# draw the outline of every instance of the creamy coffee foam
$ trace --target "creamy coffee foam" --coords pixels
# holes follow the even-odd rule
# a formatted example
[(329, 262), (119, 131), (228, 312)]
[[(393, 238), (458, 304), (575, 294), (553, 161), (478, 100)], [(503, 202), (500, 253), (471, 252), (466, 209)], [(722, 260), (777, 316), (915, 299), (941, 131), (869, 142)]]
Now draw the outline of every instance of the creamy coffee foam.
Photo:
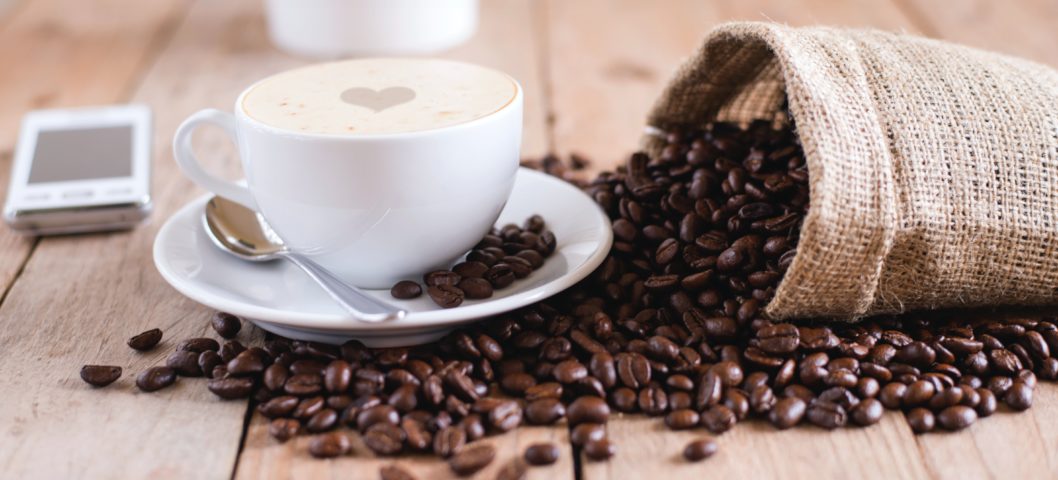
[(516, 97), (517, 87), (510, 77), (498, 71), (464, 63), (442, 60), (412, 59), (362, 59), (314, 65), (277, 74), (258, 83), (244, 96), (241, 107), (248, 116), (267, 125), (291, 131), (328, 134), (384, 134), (427, 130), (455, 125), (486, 116), (501, 109)]

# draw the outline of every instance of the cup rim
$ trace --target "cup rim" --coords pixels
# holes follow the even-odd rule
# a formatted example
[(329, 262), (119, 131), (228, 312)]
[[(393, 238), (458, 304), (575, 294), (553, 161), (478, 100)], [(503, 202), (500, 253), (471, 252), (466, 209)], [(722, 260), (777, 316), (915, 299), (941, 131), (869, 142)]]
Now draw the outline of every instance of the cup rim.
[[(254, 82), (243, 90), (237, 97), (234, 107), (234, 114), (240, 121), (251, 125), (256, 129), (279, 135), (331, 140), (367, 141), (376, 140), (387, 140), (411, 137), (429, 136), (464, 128), (473, 128), (479, 124), (490, 120), (522, 103), (523, 99), (523, 89), (520, 83), (511, 75), (503, 71), (493, 68), (456, 60), (430, 58), (426, 60), (439, 60), (490, 69), (504, 76), (511, 81), (515, 88), (515, 94), (504, 104), (495, 110), (489, 113), (471, 120), (450, 125), (403, 132), (360, 134), (351, 134), (308, 132), (290, 130), (267, 124), (249, 115), (243, 108), (243, 100), (255, 87), (271, 78), (288, 70), (277, 72)], [(410, 57), (375, 57), (368, 60), (425, 60), (420, 58)], [(324, 63), (337, 63), (357, 59), (346, 59), (333, 62), (321, 62)]]

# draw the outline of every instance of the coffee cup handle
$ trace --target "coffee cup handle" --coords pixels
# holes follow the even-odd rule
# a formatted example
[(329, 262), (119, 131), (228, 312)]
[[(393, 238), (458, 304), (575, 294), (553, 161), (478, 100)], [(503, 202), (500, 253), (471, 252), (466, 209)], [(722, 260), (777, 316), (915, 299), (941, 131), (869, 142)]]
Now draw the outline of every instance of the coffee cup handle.
[(244, 186), (218, 177), (206, 171), (194, 154), (191, 140), (192, 134), (198, 127), (204, 124), (210, 124), (218, 126), (225, 130), (233, 142), (238, 146), (238, 142), (235, 117), (231, 114), (217, 109), (205, 109), (197, 112), (188, 117), (178, 128), (174, 136), (173, 151), (175, 159), (185, 175), (201, 187), (215, 194), (240, 204), (255, 211), (259, 210), (250, 190)]

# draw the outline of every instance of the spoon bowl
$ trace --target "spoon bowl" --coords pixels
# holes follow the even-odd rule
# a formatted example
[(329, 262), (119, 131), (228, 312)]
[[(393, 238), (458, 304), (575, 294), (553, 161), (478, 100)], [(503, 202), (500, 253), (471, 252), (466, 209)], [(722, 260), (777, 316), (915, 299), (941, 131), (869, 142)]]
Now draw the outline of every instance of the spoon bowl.
[(307, 257), (289, 250), (259, 213), (219, 196), (214, 196), (206, 204), (203, 220), (209, 237), (217, 247), (241, 259), (254, 262), (263, 262), (284, 259), (298, 266), (313, 279), (333, 298), (350, 312), (357, 321), (374, 323), (398, 320), (407, 315), (405, 310), (375, 298), (340, 279), (331, 272)]

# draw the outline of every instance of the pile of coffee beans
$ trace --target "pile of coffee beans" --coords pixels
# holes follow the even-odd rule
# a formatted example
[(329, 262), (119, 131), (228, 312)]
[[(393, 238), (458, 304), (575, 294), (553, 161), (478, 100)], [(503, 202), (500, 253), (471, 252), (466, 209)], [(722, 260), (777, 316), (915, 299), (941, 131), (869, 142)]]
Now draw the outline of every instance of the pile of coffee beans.
[[(136, 382), (145, 390), (165, 387), (179, 375), (209, 377), (208, 389), (223, 399), (252, 397), (259, 413), (273, 420), (269, 431), (279, 441), (314, 433), (310, 454), (331, 458), (351, 451), (344, 428), (357, 431), (378, 456), (427, 451), (447, 459), (453, 472), (467, 475), (492, 462), (497, 452), (476, 440), (525, 425), (567, 424), (575, 448), (590, 460), (604, 460), (618, 452), (605, 427), (613, 412), (652, 415), (672, 429), (704, 430), (718, 436), (748, 418), (759, 418), (782, 430), (804, 423), (827, 429), (877, 423), (886, 409), (903, 410), (912, 431), (959, 430), (1001, 408), (1029, 409), (1037, 381), (1058, 379), (1058, 327), (1054, 319), (967, 319), (961, 314), (926, 320), (912, 316), (876, 318), (853, 324), (775, 323), (760, 314), (796, 253), (800, 222), (809, 209), (808, 173), (794, 130), (755, 122), (745, 128), (725, 123), (667, 135), (668, 145), (657, 158), (635, 153), (624, 167), (580, 184), (612, 218), (615, 241), (607, 260), (590, 277), (555, 298), (458, 330), (437, 343), (407, 348), (369, 349), (354, 340), (339, 347), (268, 336), (260, 346), (195, 339), (180, 343), (167, 365), (146, 370)], [(503, 467), (512, 474), (556, 461), (560, 448), (550, 444), (529, 445), (519, 463)], [(688, 461), (699, 461), (717, 453), (716, 439), (704, 436), (687, 445), (682, 453)], [(86, 382), (104, 385), (113, 371), (87, 366)], [(412, 478), (397, 466), (386, 466), (383, 478)], [(212, 321), (219, 334), (239, 328), (216, 326), (238, 320)]]
[[(533, 215), (525, 221), (523, 226), (508, 224), (499, 229), (493, 229), (466, 255), (465, 259), (449, 269), (432, 271), (425, 274), (422, 279), (429, 297), (441, 308), (453, 308), (462, 304), (465, 299), (479, 300), (492, 297), (495, 290), (507, 288), (518, 279), (527, 278), (533, 271), (542, 267), (545, 261), (555, 250), (557, 243), (555, 235), (547, 229), (544, 219), (538, 215)], [(417, 298), (422, 295), (423, 289), (419, 282), (404, 280), (395, 284), (389, 291), (394, 298), (403, 299)]]

